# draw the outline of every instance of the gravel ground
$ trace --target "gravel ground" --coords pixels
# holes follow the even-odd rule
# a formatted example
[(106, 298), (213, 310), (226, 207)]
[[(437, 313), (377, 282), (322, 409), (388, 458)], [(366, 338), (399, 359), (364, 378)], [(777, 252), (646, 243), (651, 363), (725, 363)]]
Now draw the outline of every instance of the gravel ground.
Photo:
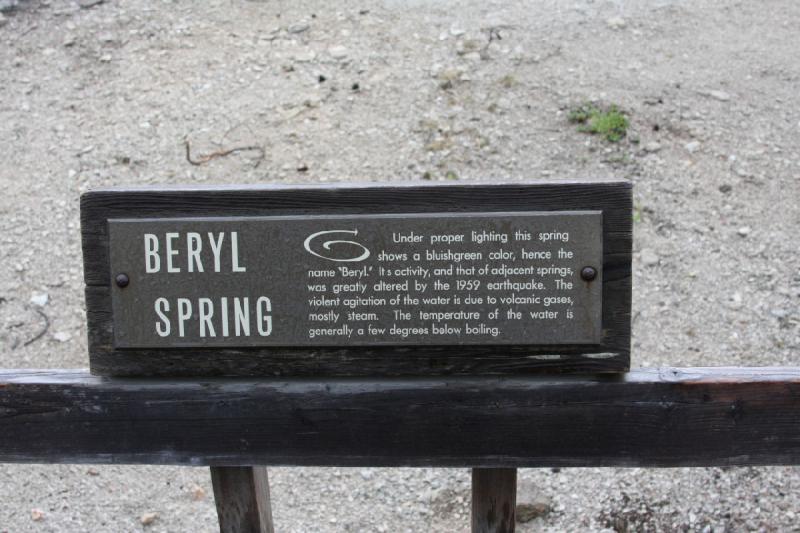
[[(464, 0), (218, 1), (0, 1), (0, 147), (0, 214), (0, 367), (81, 367), (87, 364), (77, 199), (85, 189), (113, 184), (532, 179), (626, 177), (635, 184), (634, 327), (632, 365), (796, 365), (800, 335), (800, 271), (797, 267), (800, 184), (800, 4), (793, 0), (739, 1)], [(530, 521), (520, 524), (519, 531), (799, 531), (800, 468), (642, 469), (521, 469), (520, 497)], [(214, 531), (216, 521), (206, 468), (1, 465), (0, 470), (0, 531)], [(464, 531), (468, 524), (469, 474), (462, 469), (347, 469), (271, 468), (275, 521), (280, 531)], [(578, 131), (567, 119), (569, 108), (586, 101), (619, 106), (632, 118), (628, 137), (616, 145)], [(187, 161), (187, 142), (193, 158), (236, 147), (258, 146), (194, 166)]]

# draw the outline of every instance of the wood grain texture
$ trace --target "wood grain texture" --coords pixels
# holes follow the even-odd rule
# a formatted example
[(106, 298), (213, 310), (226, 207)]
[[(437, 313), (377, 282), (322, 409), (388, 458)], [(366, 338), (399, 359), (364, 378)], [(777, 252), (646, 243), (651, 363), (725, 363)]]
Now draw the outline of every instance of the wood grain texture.
[[(98, 376), (374, 376), (515, 375), (535, 373), (621, 372), (629, 369), (630, 341), (632, 218), (631, 183), (622, 181), (550, 182), (438, 185), (352, 184), (345, 186), (291, 186), (203, 187), (96, 190), (81, 197), (81, 217), (91, 371)], [(449, 212), (499, 212), (512, 211), (602, 210), (603, 214), (603, 341), (600, 345), (412, 347), (295, 348), (155, 349), (116, 349), (113, 343), (108, 232), (108, 220), (115, 218), (302, 215)]]
[(272, 517), (267, 468), (263, 467), (210, 467), (216, 507), (220, 526), (220, 533), (274, 533), (274, 527)]
[(622, 375), (498, 378), (285, 380), (263, 379), (127, 379), (94, 377), (85, 372), (0, 371), (0, 462), (177, 464), (225, 466), (275, 465), (364, 466), (451, 466), (502, 468), (556, 466), (686, 466), (800, 464), (800, 368), (726, 369), (642, 369)]
[(516, 496), (517, 470), (513, 468), (477, 468), (472, 470), (471, 533), (514, 533), (516, 522)]

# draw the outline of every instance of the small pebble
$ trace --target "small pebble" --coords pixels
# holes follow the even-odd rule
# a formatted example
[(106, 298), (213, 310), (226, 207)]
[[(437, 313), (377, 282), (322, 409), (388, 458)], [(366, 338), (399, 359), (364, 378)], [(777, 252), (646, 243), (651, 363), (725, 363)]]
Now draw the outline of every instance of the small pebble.
[(304, 50), (297, 53), (294, 58), (296, 62), (309, 62), (313, 61), (316, 57), (316, 53), (312, 50)]
[(745, 237), (749, 235), (751, 231), (751, 228), (747, 226), (742, 226), (744, 227), (740, 227), (737, 231), (737, 234), (743, 237)]
[(154, 512), (148, 512), (141, 515), (140, 520), (141, 524), (146, 526), (150, 525), (154, 523), (158, 517), (158, 513)]
[(726, 92), (718, 90), (713, 90), (706, 93), (706, 94), (711, 97), (720, 101), (728, 101), (731, 99), (731, 95)]
[(346, 58), (348, 55), (348, 51), (346, 47), (339, 45), (335, 46), (331, 46), (328, 50), (329, 55), (333, 58), (339, 60)]
[(606, 23), (609, 28), (615, 30), (619, 30), (624, 29), (627, 25), (626, 19), (621, 17), (617, 16), (606, 19)]
[(659, 143), (655, 141), (650, 141), (652, 142), (649, 142), (644, 146), (644, 150), (649, 153), (654, 153), (660, 151), (661, 147), (660, 143)]
[(49, 301), (49, 295), (46, 293), (33, 293), (30, 299), (30, 303), (38, 307), (44, 307)]
[(36, 522), (42, 521), (44, 518), (44, 513), (42, 510), (38, 509), (34, 509), (32, 510), (31, 511), (31, 519)]
[(650, 249), (643, 249), (640, 253), (640, 257), (642, 261), (645, 266), (654, 266), (659, 264), (660, 258), (655, 252)]
[(454, 25), (450, 27), (449, 31), (450, 35), (455, 36), (453, 37), (458, 37), (465, 34), (466, 32), (464, 29), (456, 25)]
[(310, 24), (306, 21), (300, 21), (290, 25), (287, 30), (290, 33), (301, 33), (306, 31), (310, 28)]
[(59, 342), (65, 342), (69, 341), (72, 337), (70, 333), (63, 331), (59, 332), (56, 332), (53, 336), (54, 339)]
[(699, 141), (692, 141), (690, 142), (685, 144), (685, 148), (689, 153), (693, 153), (697, 152), (700, 148), (700, 146), (701, 146)]
[(191, 496), (192, 500), (197, 501), (203, 500), (206, 495), (206, 491), (200, 486), (195, 484), (191, 488)]

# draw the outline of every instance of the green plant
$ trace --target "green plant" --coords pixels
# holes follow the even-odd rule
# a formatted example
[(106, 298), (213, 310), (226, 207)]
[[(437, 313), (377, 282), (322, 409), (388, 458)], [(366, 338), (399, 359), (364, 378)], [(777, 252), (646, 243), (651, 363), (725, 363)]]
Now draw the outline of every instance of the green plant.
[(574, 108), (569, 112), (568, 116), (568, 120), (572, 123), (577, 123), (582, 124), (587, 122), (592, 115), (598, 111), (595, 107), (590, 104), (583, 104), (579, 106)]
[(612, 105), (606, 109), (601, 109), (589, 104), (583, 104), (569, 111), (568, 119), (570, 122), (581, 124), (578, 129), (579, 131), (603, 136), (608, 142), (617, 142), (625, 137), (629, 124), (628, 117), (614, 105)]

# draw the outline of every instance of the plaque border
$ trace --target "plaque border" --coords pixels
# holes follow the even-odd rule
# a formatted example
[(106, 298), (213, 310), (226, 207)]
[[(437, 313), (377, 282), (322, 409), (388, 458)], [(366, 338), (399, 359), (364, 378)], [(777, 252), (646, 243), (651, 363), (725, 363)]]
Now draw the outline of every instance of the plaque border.
[[(124, 231), (123, 225), (133, 223), (146, 223), (161, 224), (173, 221), (180, 224), (203, 223), (222, 223), (272, 221), (287, 222), (315, 220), (325, 221), (340, 220), (395, 220), (407, 218), (440, 220), (450, 218), (490, 219), (496, 217), (506, 219), (518, 217), (576, 216), (596, 217), (596, 221), (587, 219), (581, 223), (590, 224), (602, 230), (602, 212), (597, 210), (584, 210), (582, 211), (526, 211), (504, 212), (438, 213), (349, 214), (335, 215), (254, 217), (250, 216), (226, 217), (180, 217), (109, 219), (109, 239), (113, 238), (116, 231)], [(119, 299), (122, 294), (132, 290), (136, 283), (131, 280), (131, 286), (123, 288), (111, 286), (112, 314), (116, 325), (128, 308)], [(114, 327), (114, 348), (119, 349), (175, 348), (181, 346), (181, 340), (174, 338), (172, 347), (125, 342), (120, 335), (120, 329)], [(196, 341), (183, 342), (181, 347), (190, 347), (199, 349), (242, 348), (250, 348), (259, 347), (257, 343), (243, 341), (238, 343), (236, 337), (231, 337), (227, 346), (220, 343), (209, 346), (204, 346)], [(515, 346), (520, 342), (508, 342), (500, 339), (494, 342), (430, 342), (430, 346), (465, 346), (480, 345)], [(305, 344), (279, 343), (262, 344), (263, 347), (304, 348), (341, 347), (338, 343), (310, 342)], [(424, 342), (397, 342), (377, 340), (371, 343), (362, 342), (352, 347), (375, 346), (401, 346), (412, 347), (425, 346)], [(559, 342), (553, 345), (595, 345), (601, 336), (602, 323), (592, 325), (592, 340), (586, 340), (570, 342)], [(110, 273), (112, 277), (118, 272), (132, 273), (119, 263), (120, 257), (111, 249), (110, 254)], [(599, 257), (586, 260), (579, 265), (602, 265), (602, 241), (593, 252)], [(598, 319), (602, 322), (602, 288), (600, 288), (600, 306)], [(594, 283), (602, 285), (602, 268)], [(518, 246), (526, 245), (525, 242), (515, 241)], [(575, 278), (579, 282), (579, 272), (575, 271)], [(125, 297), (136, 299), (133, 294)]]
[[(81, 196), (81, 220), (90, 364), (92, 374), (108, 376), (274, 376), (289, 377), (378, 376), (517, 375), (536, 373), (600, 373), (628, 371), (630, 364), (632, 216), (632, 185), (626, 180), (435, 184), (376, 183), (324, 185), (163, 186), (91, 190)], [(187, 217), (323, 215), (537, 211), (588, 211), (602, 211), (603, 249), (602, 343), (594, 345), (484, 345), (343, 347), (330, 348), (304, 347), (115, 349), (114, 345), (108, 233), (108, 219)]]

